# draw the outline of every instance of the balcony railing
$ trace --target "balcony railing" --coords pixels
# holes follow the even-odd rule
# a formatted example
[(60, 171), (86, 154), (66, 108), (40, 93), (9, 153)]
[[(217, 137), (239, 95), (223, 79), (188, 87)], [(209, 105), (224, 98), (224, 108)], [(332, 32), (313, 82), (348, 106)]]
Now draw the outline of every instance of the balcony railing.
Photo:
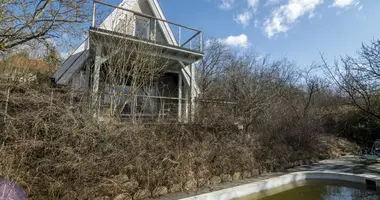
[[(175, 46), (194, 51), (203, 52), (203, 36), (201, 31), (196, 29), (162, 19), (132, 10), (100, 1), (96, 0), (93, 0), (93, 10), (92, 27), (124, 34), (152, 42), (162, 44), (167, 44)], [(165, 35), (169, 35), (170, 41), (165, 41)], [(107, 9), (112, 9), (111, 13), (107, 15)], [(168, 31), (159, 31), (162, 29), (166, 29)], [(161, 29), (158, 28), (159, 25)]]

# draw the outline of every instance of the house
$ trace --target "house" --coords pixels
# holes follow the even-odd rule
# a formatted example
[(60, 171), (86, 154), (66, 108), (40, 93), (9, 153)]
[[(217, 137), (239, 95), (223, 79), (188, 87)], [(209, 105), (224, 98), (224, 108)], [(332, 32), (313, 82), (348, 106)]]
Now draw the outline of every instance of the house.
[(3, 78), (10, 79), (14, 81), (23, 82), (30, 82), (35, 81), (39, 79), (39, 77), (46, 76), (52, 71), (53, 67), (42, 60), (38, 59), (29, 58), (25, 56), (21, 55), (13, 55), (8, 58), (1, 61), (0, 62), (1, 69), (1, 73), (0, 77)]
[[(203, 58), (202, 37), (202, 31), (166, 20), (165, 16), (157, 0), (124, 0), (117, 6), (94, 0), (93, 5), (93, 20), (88, 32), (88, 37), (73, 53), (53, 75), (51, 79), (55, 84), (71, 87), (74, 91), (87, 93), (88, 102), (99, 107), (100, 112), (104, 107), (116, 107), (120, 109), (119, 114), (124, 117), (159, 118), (169, 117), (184, 121), (191, 119), (195, 111), (195, 99), (199, 94), (199, 90), (195, 80), (195, 63)], [(118, 82), (117, 86), (113, 86), (104, 78), (112, 73), (108, 71), (115, 63), (110, 59), (121, 52), (116, 46), (120, 47), (122, 43), (124, 56), (120, 59), (132, 58), (144, 56), (159, 60), (164, 60), (159, 77), (156, 77), (148, 87), (138, 88), (135, 92), (130, 80), (135, 80), (138, 74)], [(98, 15), (108, 9), (112, 9), (111, 13), (103, 19)], [(155, 50), (137, 50), (136, 46), (144, 46)], [(122, 63), (124, 68), (125, 63), (131, 64), (142, 61), (137, 59)], [(125, 52), (126, 51), (133, 52), (133, 56)], [(155, 62), (158, 66), (162, 62)], [(142, 64), (138, 70), (144, 68)]]

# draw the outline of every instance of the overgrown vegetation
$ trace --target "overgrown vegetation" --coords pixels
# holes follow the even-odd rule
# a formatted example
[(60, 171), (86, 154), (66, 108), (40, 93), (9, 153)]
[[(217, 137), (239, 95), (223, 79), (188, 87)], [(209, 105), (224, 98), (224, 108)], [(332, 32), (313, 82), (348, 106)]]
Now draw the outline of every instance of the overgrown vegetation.
[(202, 124), (188, 125), (173, 124), (169, 125), (136, 125), (114, 122), (102, 123), (95, 120), (76, 106), (70, 105), (69, 96), (65, 91), (54, 91), (53, 96), (50, 88), (32, 84), (8, 85), (2, 82), (1, 99), (6, 100), (6, 88), (10, 88), (8, 103), (7, 120), (1, 124), (2, 128), (0, 139), (2, 145), (0, 156), (0, 176), (17, 182), (25, 189), (30, 199), (91, 199), (101, 196), (113, 197), (122, 193), (135, 194), (138, 190), (147, 189), (151, 191), (158, 186), (173, 187), (176, 183), (181, 185), (180, 191), (190, 181), (210, 178), (224, 174), (257, 170), (261, 172), (279, 170), (296, 165), (302, 160), (325, 158), (331, 155), (327, 150), (334, 150), (338, 144), (335, 138), (310, 130), (311, 122), (293, 124), (290, 120), (278, 121), (272, 127), (260, 127), (261, 129), (270, 128), (267, 132), (262, 132), (257, 129), (248, 133), (241, 132), (232, 124), (207, 127)]
[[(272, 62), (267, 58), (259, 58), (252, 53), (232, 53), (228, 51), (220, 51), (228, 54), (214, 66), (220, 68), (204, 90), (195, 123), (187, 124), (137, 124), (119, 120), (100, 122), (96, 120), (86, 106), (72, 100), (72, 94), (69, 90), (51, 88), (47, 79), (32, 79), (25, 81), (17, 77), (32, 73), (28, 71), (17, 72), (12, 76), (4, 76), (1, 80), (1, 107), (4, 118), (1, 122), (0, 176), (17, 182), (24, 188), (30, 199), (90, 199), (107, 196), (113, 198), (120, 194), (130, 195), (138, 199), (157, 194), (152, 191), (163, 187), (172, 192), (192, 190), (215, 183), (215, 177), (226, 177), (241, 174), (241, 179), (267, 172), (278, 171), (304, 163), (355, 151), (355, 145), (336, 136), (347, 136), (351, 139), (356, 139), (349, 134), (357, 134), (358, 123), (362, 123), (362, 117), (370, 120), (376, 128), (376, 122), (355, 107), (347, 103), (349, 99), (322, 79), (312, 75), (315, 67), (305, 71), (298, 71), (291, 62), (284, 60)], [(363, 127), (359, 129), (364, 134), (368, 134)], [(352, 120), (352, 124), (346, 124), (348, 119)], [(231, 181), (228, 177), (222, 181)], [(144, 197), (142, 190), (148, 193)]]

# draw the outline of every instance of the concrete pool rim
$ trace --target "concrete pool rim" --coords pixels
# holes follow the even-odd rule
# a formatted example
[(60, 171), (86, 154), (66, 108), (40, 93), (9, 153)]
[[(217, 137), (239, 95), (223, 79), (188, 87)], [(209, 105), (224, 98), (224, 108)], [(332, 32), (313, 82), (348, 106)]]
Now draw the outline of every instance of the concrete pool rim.
[(304, 171), (300, 172), (295, 172), (284, 175), (263, 180), (234, 187), (224, 189), (191, 197), (180, 199), (183, 200), (228, 200), (245, 197), (250, 195), (268, 190), (285, 185), (297, 182), (297, 181), (312, 180), (335, 180), (356, 183), (368, 185), (369, 184), (374, 187), (380, 187), (380, 176), (373, 174), (359, 174), (347, 173), (332, 171)]

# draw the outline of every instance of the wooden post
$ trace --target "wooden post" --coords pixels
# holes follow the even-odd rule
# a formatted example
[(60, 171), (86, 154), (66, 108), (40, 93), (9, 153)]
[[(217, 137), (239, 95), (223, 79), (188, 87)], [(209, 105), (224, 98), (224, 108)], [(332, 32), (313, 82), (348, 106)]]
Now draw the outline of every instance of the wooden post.
[(185, 123), (188, 123), (189, 119), (189, 87), (186, 87), (185, 94), (185, 105), (186, 103), (185, 108)]
[(133, 98), (132, 106), (131, 108), (132, 114), (131, 112), (132, 116), (132, 120), (134, 124), (136, 121), (136, 114), (137, 100), (137, 95), (134, 95)]
[(193, 88), (193, 75), (192, 64), (190, 64), (190, 78), (189, 76), (190, 80), (190, 117), (189, 121), (192, 122), (193, 120), (193, 91), (194, 93)]
[(203, 34), (204, 33), (200, 32), (200, 50), (202, 53), (203, 49)]
[(100, 98), (99, 97), (99, 86), (100, 76), (101, 58), (102, 46), (100, 43), (98, 46), (97, 44), (95, 51), (96, 51), (95, 60), (92, 83), (92, 105), (93, 109), (96, 109), (96, 114), (98, 111), (98, 102)]
[(191, 118), (191, 122), (194, 122), (195, 112), (195, 95), (196, 97), (195, 90), (194, 80), (195, 70), (195, 65), (193, 62), (190, 66), (191, 76), (190, 78), (191, 82), (191, 87), (190, 92), (191, 90), (191, 97), (190, 95), (191, 101), (191, 110), (190, 114)]
[(92, 27), (95, 27), (96, 25), (96, 3), (94, 0), (93, 5), (93, 12), (92, 23)]
[(156, 19), (152, 19), (154, 20), (153, 35), (153, 41), (156, 41), (157, 39), (157, 34), (156, 36), (157, 32), (157, 20)]
[(178, 30), (178, 46), (181, 46), (181, 27), (179, 27)]
[(182, 120), (182, 76), (181, 71), (179, 71), (178, 76), (178, 99), (179, 97), (178, 102), (178, 119), (180, 123)]

